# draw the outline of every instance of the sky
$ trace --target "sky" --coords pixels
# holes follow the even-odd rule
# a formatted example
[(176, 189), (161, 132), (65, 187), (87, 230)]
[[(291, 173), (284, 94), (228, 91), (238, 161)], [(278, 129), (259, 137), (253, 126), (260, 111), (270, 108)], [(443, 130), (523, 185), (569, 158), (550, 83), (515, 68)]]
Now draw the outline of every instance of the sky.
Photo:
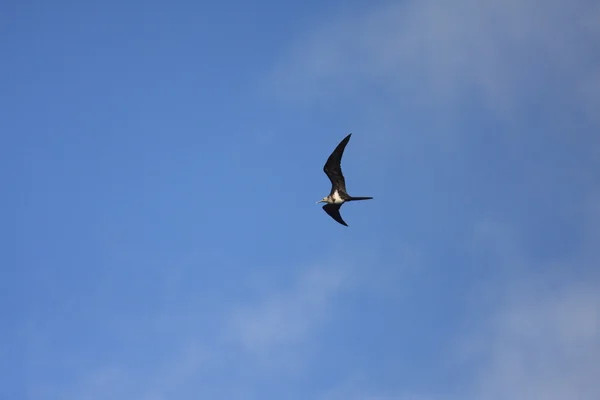
[[(339, 400), (594, 400), (600, 398), (600, 40), (600, 4), (591, 0), (456, 0), (252, 2), (152, 1), (91, 2), (27, 1), (0, 3), (0, 116), (3, 241), (0, 287), (0, 356), (0, 398), (41, 400), (292, 399)], [(328, 155), (345, 135), (353, 133), (342, 162), (349, 194), (375, 199), (342, 207), (348, 228), (334, 222), (315, 202), (328, 194), (331, 185), (321, 169)]]

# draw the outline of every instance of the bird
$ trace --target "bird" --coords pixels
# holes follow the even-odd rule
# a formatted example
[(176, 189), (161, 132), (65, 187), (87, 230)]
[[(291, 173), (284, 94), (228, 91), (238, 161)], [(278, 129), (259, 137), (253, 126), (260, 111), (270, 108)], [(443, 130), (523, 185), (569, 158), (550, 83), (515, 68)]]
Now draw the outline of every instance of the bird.
[(341, 168), (341, 161), (344, 150), (350, 139), (352, 133), (350, 133), (340, 142), (331, 154), (324, 165), (323, 170), (331, 182), (332, 186), (330, 194), (316, 203), (327, 203), (322, 207), (325, 212), (336, 221), (345, 226), (349, 226), (342, 218), (340, 214), (340, 208), (345, 202), (363, 200), (370, 200), (374, 197), (354, 197), (347, 194), (345, 180)]

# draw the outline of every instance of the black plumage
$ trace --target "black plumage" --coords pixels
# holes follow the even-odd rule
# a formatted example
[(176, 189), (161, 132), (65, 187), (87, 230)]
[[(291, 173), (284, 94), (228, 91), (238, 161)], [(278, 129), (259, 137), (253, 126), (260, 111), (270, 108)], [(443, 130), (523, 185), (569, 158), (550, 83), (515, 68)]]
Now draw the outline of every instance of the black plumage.
[(330, 195), (333, 195), (336, 190), (337, 190), (341, 197), (345, 198), (349, 197), (346, 191), (345, 180), (341, 168), (341, 161), (346, 146), (349, 141), (352, 134), (350, 133), (341, 141), (328, 158), (323, 168), (323, 170), (330, 180), (332, 185)]
[(339, 211), (341, 206), (348, 201), (365, 200), (372, 199), (372, 197), (355, 197), (348, 195), (346, 187), (345, 179), (342, 172), (341, 165), (342, 158), (345, 148), (349, 141), (352, 134), (350, 133), (340, 142), (328, 158), (323, 168), (323, 170), (331, 182), (332, 187), (329, 195), (320, 201), (328, 203), (323, 206), (324, 211), (340, 224), (348, 226), (346, 222), (342, 218)]

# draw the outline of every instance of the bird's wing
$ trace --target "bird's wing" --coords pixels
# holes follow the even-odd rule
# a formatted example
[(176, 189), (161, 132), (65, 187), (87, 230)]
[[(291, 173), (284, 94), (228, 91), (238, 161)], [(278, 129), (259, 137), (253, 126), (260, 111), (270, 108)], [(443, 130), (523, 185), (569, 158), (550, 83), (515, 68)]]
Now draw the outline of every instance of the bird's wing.
[(334, 219), (334, 220), (343, 225), (348, 226), (342, 218), (340, 214), (339, 210), (342, 204), (327, 204), (322, 207), (326, 213)]
[(333, 186), (333, 190), (337, 190), (346, 193), (345, 180), (341, 168), (341, 161), (343, 153), (347, 144), (351, 136), (351, 132), (342, 140), (331, 154), (324, 165), (323, 170), (330, 180)]

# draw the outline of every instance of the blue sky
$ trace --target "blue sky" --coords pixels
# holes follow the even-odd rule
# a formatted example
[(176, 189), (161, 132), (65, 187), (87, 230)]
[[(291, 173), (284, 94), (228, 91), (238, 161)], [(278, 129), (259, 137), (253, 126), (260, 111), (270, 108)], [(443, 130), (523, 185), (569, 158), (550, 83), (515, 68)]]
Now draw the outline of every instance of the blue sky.
[[(208, 2), (125, 1), (118, 5), (83, 2), (5, 2), (0, 6), (2, 179), (8, 189), (1, 201), (5, 223), (1, 294), (2, 399), (134, 399), (499, 400), (503, 399), (588, 400), (600, 398), (600, 274), (600, 114), (600, 8), (593, 1), (515, 0), (400, 1)], [(347, 228), (336, 223), (315, 204), (331, 188), (321, 166), (336, 144), (350, 131), (353, 135), (342, 162), (350, 194), (376, 199), (342, 207)]]

